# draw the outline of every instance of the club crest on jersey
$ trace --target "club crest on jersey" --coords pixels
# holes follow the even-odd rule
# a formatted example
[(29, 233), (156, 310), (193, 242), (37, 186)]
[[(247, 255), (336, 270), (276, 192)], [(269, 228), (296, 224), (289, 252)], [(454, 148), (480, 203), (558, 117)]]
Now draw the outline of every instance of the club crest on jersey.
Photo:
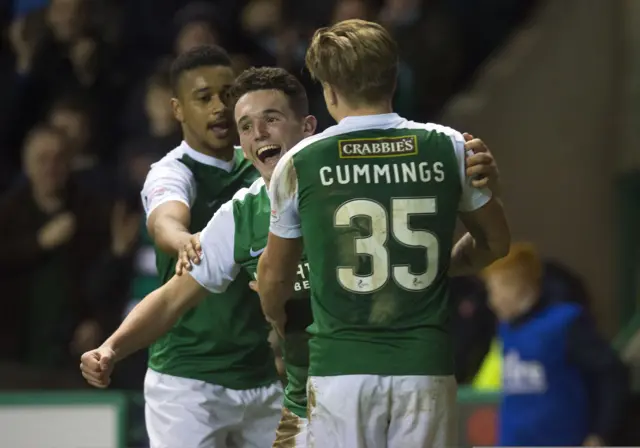
[(417, 138), (414, 134), (407, 136), (384, 137), (376, 138), (362, 138), (339, 140), (339, 157), (343, 159), (346, 158), (371, 158), (392, 157), (417, 155), (418, 151)]

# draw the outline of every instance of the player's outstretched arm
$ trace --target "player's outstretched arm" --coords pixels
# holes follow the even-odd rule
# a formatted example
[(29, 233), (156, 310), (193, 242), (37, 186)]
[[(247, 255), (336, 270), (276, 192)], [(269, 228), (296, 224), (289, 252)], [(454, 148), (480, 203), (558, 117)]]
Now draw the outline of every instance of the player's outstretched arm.
[(116, 361), (123, 359), (138, 350), (148, 346), (170, 329), (182, 314), (195, 305), (206, 296), (207, 290), (199, 284), (190, 275), (175, 276), (168, 282), (148, 295), (130, 312), (117, 330), (97, 349), (84, 353), (81, 358), (81, 370), (83, 375), (92, 386), (99, 387), (105, 387), (109, 384), (111, 372)]
[(498, 259), (503, 257), (508, 253), (511, 242), (510, 230), (501, 201), (494, 196), (481, 208), (468, 212), (460, 212), (459, 216), (468, 231), (454, 246), (449, 272), (449, 276), (473, 275)]
[[(154, 209), (149, 216), (147, 223), (147, 230), (153, 239), (155, 244), (162, 250), (172, 255), (177, 254), (190, 243), (191, 234), (188, 229), (190, 222), (190, 210), (184, 203), (177, 201), (171, 201), (163, 204)], [(196, 258), (198, 254), (194, 252)]]
[[(141, 194), (143, 204), (147, 218), (147, 229), (154, 241), (155, 245), (168, 254), (175, 255), (182, 249), (190, 245), (189, 240), (190, 236), (189, 227), (191, 220), (190, 207), (195, 197), (197, 189), (191, 171), (178, 160), (169, 160), (153, 166), (147, 176)], [(196, 264), (200, 261), (196, 252), (192, 250), (192, 259)]]

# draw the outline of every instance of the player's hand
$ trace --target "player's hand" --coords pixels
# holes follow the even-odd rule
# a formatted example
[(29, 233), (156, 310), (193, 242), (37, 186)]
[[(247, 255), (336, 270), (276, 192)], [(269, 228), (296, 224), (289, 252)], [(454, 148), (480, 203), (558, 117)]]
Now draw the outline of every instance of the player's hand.
[(111, 217), (111, 232), (112, 236), (111, 249), (113, 254), (117, 256), (123, 256), (129, 253), (138, 239), (140, 231), (141, 219), (140, 213), (134, 212), (128, 212), (125, 202), (118, 202), (114, 205)]
[(111, 348), (103, 346), (85, 353), (81, 356), (80, 370), (83, 376), (90, 385), (99, 388), (107, 388), (111, 381), (111, 376), (115, 364), (116, 354)]
[(183, 273), (192, 269), (192, 263), (198, 265), (201, 260), (202, 250), (200, 242), (200, 232), (192, 235), (179, 252), (175, 270), (177, 275), (182, 275)]
[(583, 446), (588, 447), (604, 447), (605, 443), (603, 439), (596, 435), (591, 435), (587, 437), (583, 443)]
[(40, 229), (37, 235), (38, 242), (42, 248), (46, 250), (53, 249), (68, 242), (72, 238), (75, 233), (76, 227), (76, 220), (74, 215), (70, 212), (64, 212), (54, 217)]
[(466, 175), (472, 178), (471, 185), (477, 188), (487, 187), (496, 195), (500, 195), (500, 186), (499, 171), (494, 157), (484, 142), (470, 134), (464, 132), (463, 136), (465, 140), (465, 150), (474, 153), (466, 158)]

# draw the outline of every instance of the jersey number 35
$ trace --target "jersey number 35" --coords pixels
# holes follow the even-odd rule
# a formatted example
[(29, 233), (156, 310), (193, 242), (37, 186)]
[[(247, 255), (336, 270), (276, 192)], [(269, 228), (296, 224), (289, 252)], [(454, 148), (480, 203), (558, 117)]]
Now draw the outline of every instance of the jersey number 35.
[[(370, 199), (356, 199), (345, 202), (336, 209), (334, 216), (334, 226), (340, 228), (352, 227), (352, 218), (364, 217), (370, 220), (372, 233), (368, 236), (355, 238), (355, 254), (371, 257), (371, 275), (357, 275), (353, 266), (337, 266), (337, 280), (345, 290), (353, 293), (364, 294), (372, 293), (382, 288), (391, 278), (400, 287), (409, 291), (420, 291), (429, 287), (436, 277), (438, 269), (439, 243), (436, 235), (426, 230), (414, 230), (409, 227), (409, 215), (432, 215), (437, 213), (436, 199), (432, 197), (412, 198), (391, 198), (391, 220), (388, 210), (380, 203)], [(426, 271), (421, 273), (412, 273), (409, 264), (391, 265), (389, 250), (387, 246), (390, 236), (405, 247), (426, 249)], [(389, 223), (391, 228), (389, 233)]]

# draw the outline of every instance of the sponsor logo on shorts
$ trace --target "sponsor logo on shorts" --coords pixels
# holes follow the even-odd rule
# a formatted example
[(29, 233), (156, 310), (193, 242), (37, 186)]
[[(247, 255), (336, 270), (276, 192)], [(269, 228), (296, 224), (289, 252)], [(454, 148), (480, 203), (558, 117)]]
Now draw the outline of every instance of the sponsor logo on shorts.
[(407, 136), (388, 137), (372, 138), (363, 138), (339, 140), (339, 158), (375, 158), (405, 156), (418, 155), (418, 149), (417, 138), (414, 134)]
[(273, 222), (278, 222), (280, 218), (278, 213), (277, 210), (273, 209), (271, 211), (270, 217), (270, 221)]

